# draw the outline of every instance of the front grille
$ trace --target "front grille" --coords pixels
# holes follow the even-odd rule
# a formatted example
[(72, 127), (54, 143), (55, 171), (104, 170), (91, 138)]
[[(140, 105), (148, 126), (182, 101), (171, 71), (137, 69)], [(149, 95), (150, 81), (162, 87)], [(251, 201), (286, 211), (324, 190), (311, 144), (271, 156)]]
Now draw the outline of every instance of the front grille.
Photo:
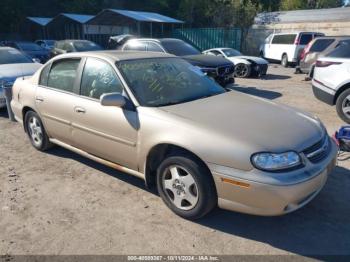
[(223, 66), (218, 68), (217, 71), (219, 76), (223, 76), (233, 74), (234, 72), (234, 66), (232, 65), (226, 65), (228, 66)]
[(303, 152), (306, 157), (313, 163), (317, 163), (321, 161), (326, 158), (330, 150), (330, 144), (329, 137), (326, 135), (325, 137), (310, 147), (304, 150)]

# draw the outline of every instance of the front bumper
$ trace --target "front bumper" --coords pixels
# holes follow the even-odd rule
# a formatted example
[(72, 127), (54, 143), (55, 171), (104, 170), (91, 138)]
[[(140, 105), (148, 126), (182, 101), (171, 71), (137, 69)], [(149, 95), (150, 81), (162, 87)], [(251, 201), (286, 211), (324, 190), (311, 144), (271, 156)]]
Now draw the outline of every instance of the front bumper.
[(311, 201), (321, 190), (325, 184), (328, 176), (336, 164), (337, 148), (336, 144), (332, 140), (329, 155), (323, 160), (316, 164), (309, 162), (305, 162), (305, 167), (297, 170), (284, 173), (277, 173), (273, 174), (277, 178), (274, 180), (264, 178), (264, 172), (255, 169), (251, 171), (241, 171), (231, 168), (209, 164), (209, 168), (211, 169), (214, 179), (218, 195), (218, 204), (220, 208), (256, 215), (269, 216), (283, 215), (294, 211), (302, 207)]
[(254, 76), (258, 76), (258, 77), (266, 75), (268, 70), (268, 64), (257, 64), (253, 66), (252, 65), (252, 70), (251, 75)]
[(0, 90), (0, 108), (2, 108), (6, 107), (6, 100), (3, 89), (1, 87)]

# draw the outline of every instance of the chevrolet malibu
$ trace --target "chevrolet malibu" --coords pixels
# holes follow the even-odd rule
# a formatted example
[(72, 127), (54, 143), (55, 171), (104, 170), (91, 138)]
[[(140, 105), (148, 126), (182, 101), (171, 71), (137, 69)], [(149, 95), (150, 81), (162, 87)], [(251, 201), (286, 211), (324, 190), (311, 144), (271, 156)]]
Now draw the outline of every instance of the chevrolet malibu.
[(169, 54), (141, 52), (103, 51), (60, 55), (51, 60), (30, 79), (17, 80), (13, 88), (13, 99), (11, 104), (17, 120), (22, 123), (33, 146), (42, 152), (55, 144), (116, 169), (144, 179), (147, 186), (155, 185), (163, 201), (173, 212), (187, 219), (197, 219), (207, 214), (217, 205), (222, 208), (257, 215), (282, 215), (296, 210), (311, 201), (321, 190), (335, 164), (337, 146), (329, 137), (323, 125), (317, 118), (285, 106), (234, 91), (227, 91), (203, 74), (198, 68), (179, 58)]

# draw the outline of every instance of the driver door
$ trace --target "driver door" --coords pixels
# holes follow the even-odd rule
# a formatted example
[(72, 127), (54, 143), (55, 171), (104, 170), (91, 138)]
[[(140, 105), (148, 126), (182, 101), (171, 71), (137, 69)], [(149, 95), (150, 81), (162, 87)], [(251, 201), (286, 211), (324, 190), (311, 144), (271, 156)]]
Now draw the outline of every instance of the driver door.
[(116, 93), (125, 94), (124, 88), (115, 70), (110, 64), (103, 60), (95, 58), (87, 58), (82, 74), (80, 86), (80, 96), (76, 96), (74, 102), (74, 108), (72, 124), (73, 128), (73, 140), (76, 147), (91, 154), (132, 169), (137, 170), (136, 157), (137, 152), (136, 149), (138, 129), (139, 128), (138, 117), (136, 110), (130, 110), (122, 108), (102, 106), (99, 100), (102, 95), (106, 93)]

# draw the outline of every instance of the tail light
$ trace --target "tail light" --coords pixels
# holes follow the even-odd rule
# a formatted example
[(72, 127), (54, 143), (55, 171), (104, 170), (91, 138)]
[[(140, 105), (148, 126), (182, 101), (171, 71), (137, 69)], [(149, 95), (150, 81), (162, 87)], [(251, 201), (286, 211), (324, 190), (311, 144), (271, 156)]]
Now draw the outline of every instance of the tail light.
[(297, 36), (294, 42), (294, 45), (299, 45), (300, 41), (300, 37), (302, 36), (298, 36), (298, 38)]
[(306, 45), (306, 46), (302, 51), (300, 55), (300, 60), (303, 60), (309, 52), (312, 44), (311, 43), (313, 42), (310, 42), (310, 43)]
[(316, 65), (316, 67), (327, 67), (333, 65), (338, 65), (342, 64), (342, 62), (338, 62), (324, 61), (317, 60)]

